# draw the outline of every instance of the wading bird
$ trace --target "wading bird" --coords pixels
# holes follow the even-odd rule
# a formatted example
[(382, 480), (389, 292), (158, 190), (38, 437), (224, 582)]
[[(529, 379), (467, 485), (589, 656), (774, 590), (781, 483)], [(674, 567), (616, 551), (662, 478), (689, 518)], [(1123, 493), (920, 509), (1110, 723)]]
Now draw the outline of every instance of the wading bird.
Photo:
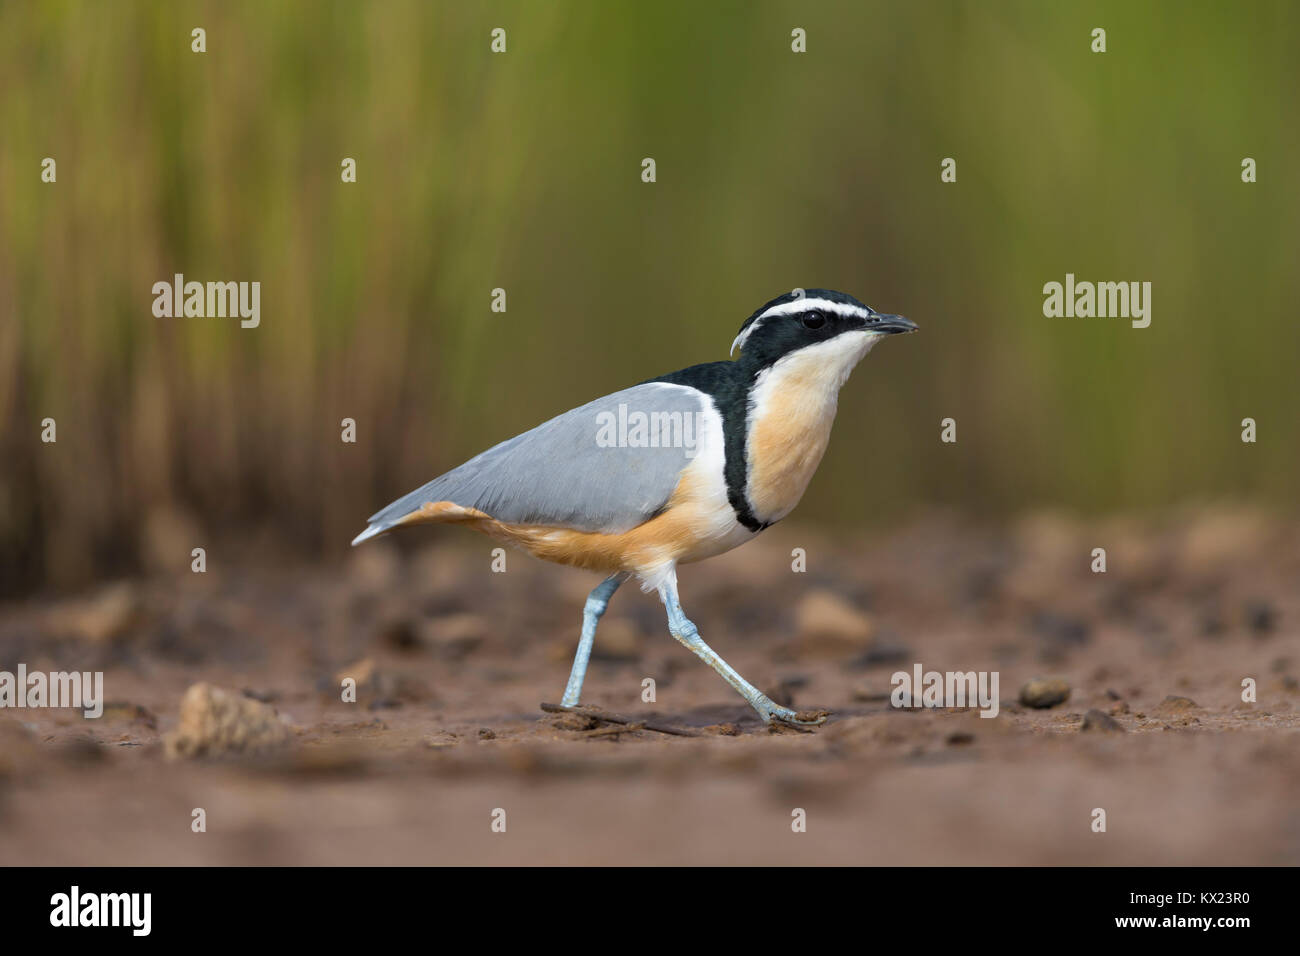
[(425, 522), (463, 524), (543, 559), (608, 574), (586, 600), (578, 648), (561, 704), (577, 706), (598, 623), (613, 593), (633, 574), (663, 599), (671, 634), (719, 673), (767, 722), (820, 723), (779, 705), (744, 679), (705, 643), (679, 603), (676, 566), (718, 555), (745, 543), (791, 512), (802, 496), (826, 449), (841, 387), (857, 364), (884, 335), (914, 331), (915, 324), (900, 316), (879, 313), (850, 296), (827, 290), (797, 290), (767, 302), (744, 322), (731, 348), (737, 359), (691, 366), (595, 400), (497, 445), (378, 511), (353, 545), (395, 528)]

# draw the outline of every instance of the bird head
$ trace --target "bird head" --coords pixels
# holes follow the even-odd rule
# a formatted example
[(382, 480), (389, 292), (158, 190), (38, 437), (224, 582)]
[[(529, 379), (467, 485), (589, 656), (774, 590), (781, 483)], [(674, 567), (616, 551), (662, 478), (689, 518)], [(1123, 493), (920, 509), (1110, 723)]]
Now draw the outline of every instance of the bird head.
[(732, 346), (732, 354), (740, 350), (741, 360), (758, 371), (796, 353), (812, 358), (824, 357), (828, 368), (845, 366), (844, 375), (885, 335), (916, 331), (917, 325), (902, 316), (880, 313), (847, 294), (823, 289), (796, 289), (765, 304), (746, 320)]

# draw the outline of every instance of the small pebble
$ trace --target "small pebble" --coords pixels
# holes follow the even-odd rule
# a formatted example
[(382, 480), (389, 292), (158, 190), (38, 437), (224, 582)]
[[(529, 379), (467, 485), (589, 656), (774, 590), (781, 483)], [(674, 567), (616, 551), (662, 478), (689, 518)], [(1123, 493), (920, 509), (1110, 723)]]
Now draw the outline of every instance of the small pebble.
[(1081, 731), (1119, 732), (1123, 732), (1123, 726), (1112, 717), (1097, 709), (1087, 711), (1080, 729)]
[(1254, 599), (1246, 602), (1244, 606), (1244, 614), (1247, 625), (1257, 635), (1267, 634), (1274, 629), (1277, 615), (1272, 605), (1267, 601), (1260, 599)]
[(1064, 679), (1054, 678), (1036, 678), (1027, 682), (1020, 691), (1020, 702), (1027, 706), (1038, 709), (1043, 709), (1055, 706), (1067, 700), (1071, 691), (1070, 685)]

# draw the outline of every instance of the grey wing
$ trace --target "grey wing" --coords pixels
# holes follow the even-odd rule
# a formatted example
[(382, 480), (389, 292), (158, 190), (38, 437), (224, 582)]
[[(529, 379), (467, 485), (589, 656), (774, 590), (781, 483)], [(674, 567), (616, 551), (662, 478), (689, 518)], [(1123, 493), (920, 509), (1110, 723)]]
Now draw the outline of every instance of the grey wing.
[(652, 381), (609, 395), (556, 417), (524, 433), (499, 444), (387, 506), (369, 519), (370, 527), (354, 543), (383, 532), (428, 502), (448, 501), (481, 511), (502, 522), (560, 527), (618, 534), (642, 523), (663, 509), (678, 483), (681, 472), (696, 456), (705, 414), (712, 411), (712, 401), (706, 394), (687, 386)]

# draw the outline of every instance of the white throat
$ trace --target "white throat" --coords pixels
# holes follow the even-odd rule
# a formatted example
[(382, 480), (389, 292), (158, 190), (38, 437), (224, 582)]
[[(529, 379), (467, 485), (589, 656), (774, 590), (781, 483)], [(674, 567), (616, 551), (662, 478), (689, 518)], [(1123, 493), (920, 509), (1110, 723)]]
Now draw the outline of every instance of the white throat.
[(790, 353), (759, 374), (750, 393), (747, 439), (747, 494), (756, 517), (765, 522), (774, 522), (784, 517), (796, 506), (817, 468), (827, 446), (838, 403), (838, 393), (856, 365), (882, 336), (878, 332), (852, 331)]

